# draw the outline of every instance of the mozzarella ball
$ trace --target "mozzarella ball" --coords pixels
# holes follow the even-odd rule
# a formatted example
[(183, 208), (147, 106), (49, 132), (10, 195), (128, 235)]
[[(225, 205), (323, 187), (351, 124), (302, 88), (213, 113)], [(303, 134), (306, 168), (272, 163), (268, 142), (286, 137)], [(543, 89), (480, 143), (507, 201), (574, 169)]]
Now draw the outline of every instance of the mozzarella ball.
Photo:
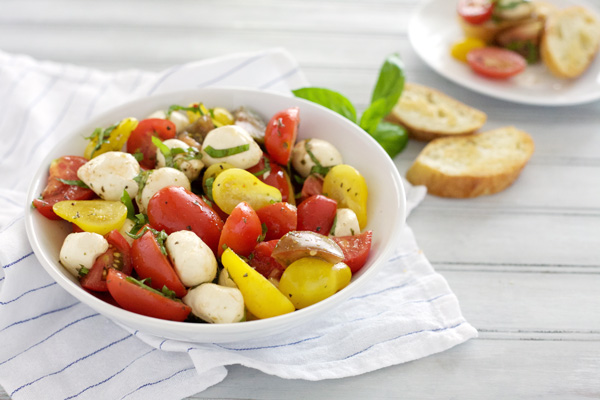
[[(238, 168), (245, 169), (249, 168), (257, 164), (260, 160), (263, 153), (259, 146), (249, 134), (243, 128), (233, 125), (228, 125), (214, 129), (208, 133), (202, 145), (202, 151), (203, 155), (202, 159), (207, 166), (222, 162), (227, 162)], [(214, 158), (207, 154), (205, 150), (209, 146), (217, 150), (227, 149), (245, 145), (249, 145), (249, 149), (245, 151), (232, 155), (223, 157), (218, 157)]]
[(177, 134), (183, 131), (189, 126), (190, 122), (186, 115), (178, 111), (174, 111), (171, 113), (169, 118), (166, 117), (166, 113), (162, 110), (158, 110), (151, 114), (148, 118), (167, 119), (171, 121), (175, 125)]
[(192, 287), (204, 283), (212, 281), (216, 276), (217, 268), (217, 261), (213, 252), (193, 231), (178, 231), (170, 234), (166, 240), (165, 245), (171, 261), (178, 276), (183, 284), (187, 287)]
[(243, 297), (239, 289), (235, 288), (221, 286), (211, 283), (205, 283), (192, 289), (183, 297), (182, 301), (192, 308), (192, 313), (205, 321), (212, 323), (232, 323), (241, 321), (244, 317), (245, 310)]
[[(185, 174), (190, 181), (196, 180), (205, 164), (199, 159), (185, 160), (186, 155), (181, 153), (174, 156), (173, 159), (175, 166)], [(191, 147), (183, 141), (176, 139), (168, 139), (162, 143), (170, 149), (179, 148), (185, 150)], [(165, 158), (161, 151), (157, 148), (157, 168), (161, 168), (165, 167)]]
[(354, 211), (348, 208), (339, 208), (336, 212), (336, 220), (335, 227), (332, 233), (332, 236), (351, 236), (356, 235), (360, 233), (360, 229), (358, 220), (356, 215)]
[(119, 227), (119, 232), (125, 239), (129, 244), (131, 246), (133, 243), (134, 239), (127, 234), (127, 233), (131, 231), (131, 230), (135, 224), (132, 220), (128, 219), (127, 218), (121, 227), (120, 229)]
[(228, 272), (224, 267), (219, 274), (218, 280), (218, 284), (221, 286), (236, 288), (237, 288), (237, 286), (233, 280), (231, 278)]
[(108, 242), (103, 236), (96, 233), (86, 232), (70, 233), (65, 239), (61, 248), (59, 258), (61, 264), (75, 277), (79, 277), (79, 271), (83, 268), (91, 269), (97, 257), (107, 251), (109, 246)]
[(119, 201), (123, 193), (123, 189), (127, 191), (131, 198), (136, 196), (138, 189), (138, 184), (133, 180), (140, 172), (140, 167), (138, 162), (131, 154), (117, 151), (112, 151), (101, 154), (89, 161), (78, 169), (77, 176), (92, 190), (100, 197), (105, 200), (112, 201)]
[(307, 150), (307, 146), (311, 154), (317, 159), (321, 166), (328, 167), (338, 165), (343, 163), (342, 157), (338, 150), (330, 143), (324, 140), (318, 139), (306, 139), (297, 143), (292, 150), (291, 159), (293, 168), (303, 177), (307, 177), (310, 173), (312, 168), (315, 164)]
[(136, 200), (140, 212), (145, 213), (149, 202), (153, 195), (163, 188), (169, 186), (180, 186), (189, 191), (191, 190), (191, 185), (189, 180), (183, 172), (173, 168), (167, 167), (162, 168), (151, 171), (142, 190), (141, 194)]

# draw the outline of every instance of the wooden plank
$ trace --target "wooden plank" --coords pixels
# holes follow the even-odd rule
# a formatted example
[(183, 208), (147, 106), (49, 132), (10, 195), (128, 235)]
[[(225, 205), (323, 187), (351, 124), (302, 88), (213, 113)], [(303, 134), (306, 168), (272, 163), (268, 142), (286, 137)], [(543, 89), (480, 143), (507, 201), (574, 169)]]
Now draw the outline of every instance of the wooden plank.
[(501, 266), (484, 266), (477, 270), (478, 266), (468, 265), (458, 270), (456, 265), (435, 264), (434, 266), (446, 279), (459, 301), (464, 317), (476, 328), (485, 332), (488, 338), (502, 338), (506, 333), (516, 337), (526, 337), (530, 339), (545, 339), (556, 336), (578, 338), (584, 336), (600, 341), (600, 296), (597, 295), (600, 289), (600, 267), (595, 274), (583, 273), (552, 273), (544, 268), (527, 268), (520, 266), (509, 268)]
[[(493, 400), (542, 398), (546, 400), (587, 399), (600, 397), (600, 381), (597, 374), (600, 369), (600, 342), (484, 340), (476, 339), (442, 353), (412, 362), (379, 370), (368, 374), (342, 379), (312, 382), (297, 380), (285, 380), (240, 366), (228, 367), (229, 374), (223, 382), (193, 397), (195, 399), (244, 399), (250, 396), (255, 400), (296, 399), (393, 399), (480, 399)], [(240, 388), (251, 388), (252, 392), (245, 395)]]

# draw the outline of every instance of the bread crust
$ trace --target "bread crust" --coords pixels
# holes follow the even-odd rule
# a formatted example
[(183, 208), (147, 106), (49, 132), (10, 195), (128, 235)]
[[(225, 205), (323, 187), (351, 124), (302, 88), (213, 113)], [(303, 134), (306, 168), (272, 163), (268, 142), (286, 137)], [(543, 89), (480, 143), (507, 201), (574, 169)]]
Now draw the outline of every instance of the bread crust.
[(483, 112), (467, 105), (439, 91), (426, 86), (413, 83), (406, 83), (401, 97), (386, 119), (391, 122), (400, 124), (406, 128), (411, 138), (422, 141), (430, 141), (440, 137), (469, 135), (481, 128), (487, 120), (487, 115)]
[(597, 17), (584, 7), (578, 6), (572, 6), (553, 13), (547, 17), (544, 32), (541, 39), (540, 52), (542, 60), (552, 74), (560, 78), (571, 79), (579, 77), (586, 71), (596, 56), (600, 48), (600, 22)]
[(407, 172), (406, 177), (411, 184), (426, 186), (430, 194), (442, 197), (459, 198), (470, 198), (497, 193), (507, 188), (516, 180), (534, 152), (534, 143), (530, 135), (513, 127), (505, 127), (469, 136), (437, 139), (429, 143), (422, 151)]

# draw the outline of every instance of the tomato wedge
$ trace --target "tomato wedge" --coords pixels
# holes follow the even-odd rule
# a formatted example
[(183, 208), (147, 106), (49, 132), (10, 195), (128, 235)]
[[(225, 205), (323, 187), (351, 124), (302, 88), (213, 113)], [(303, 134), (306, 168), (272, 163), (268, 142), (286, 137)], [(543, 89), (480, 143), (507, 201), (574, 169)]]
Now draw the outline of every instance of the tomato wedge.
[(265, 146), (268, 153), (274, 161), (282, 165), (287, 165), (290, 159), (291, 153), (296, 141), (299, 122), (299, 107), (293, 107), (286, 110), (281, 111), (273, 116), (267, 125), (265, 133)]
[(168, 298), (158, 293), (143, 287), (138, 284), (130, 277), (114, 269), (109, 269), (106, 279), (108, 290), (114, 299), (123, 309), (140, 314), (156, 318), (177, 321), (184, 321), (191, 311), (190, 307), (179, 301)]
[(219, 257), (228, 246), (237, 254), (246, 257), (250, 254), (256, 245), (262, 232), (261, 222), (257, 214), (247, 202), (240, 202), (233, 210), (225, 222), (219, 243), (218, 253)]
[(496, 79), (505, 79), (516, 75), (523, 71), (527, 65), (526, 59), (518, 53), (505, 49), (493, 47), (485, 47), (471, 50), (467, 55), (467, 62), (474, 72), (483, 76)]
[(131, 248), (131, 256), (133, 267), (141, 279), (151, 278), (149, 285), (153, 288), (160, 291), (165, 286), (176, 293), (177, 297), (184, 297), (187, 291), (168, 259), (162, 252), (152, 231), (147, 231), (139, 238), (134, 241)]
[(134, 154), (139, 152), (143, 155), (143, 159), (139, 162), (141, 166), (148, 169), (153, 169), (156, 164), (156, 154), (157, 148), (152, 142), (152, 136), (157, 136), (161, 141), (174, 138), (176, 134), (176, 127), (170, 120), (155, 118), (149, 118), (141, 121), (133, 131), (127, 140), (127, 144), (126, 148), (128, 153)]
[(331, 229), (336, 215), (337, 205), (336, 201), (323, 195), (318, 194), (312, 196), (300, 203), (297, 210), (297, 229), (300, 231), (310, 231), (318, 233), (325, 236), (329, 235)]
[(264, 241), (268, 241), (278, 239), (290, 231), (296, 230), (297, 226), (297, 210), (295, 206), (285, 202), (278, 202), (261, 208), (256, 211), (261, 223), (266, 225), (267, 230)]
[(84, 276), (80, 278), (80, 283), (83, 288), (93, 291), (99, 291), (103, 292), (108, 291), (106, 283), (106, 277), (109, 269), (116, 269), (127, 275), (131, 275), (132, 267), (130, 253), (130, 247), (128, 243), (118, 230), (112, 230), (106, 237), (109, 244), (109, 249), (103, 254), (98, 257), (89, 272)]
[(59, 179), (67, 181), (76, 181), (80, 179), (77, 176), (77, 170), (89, 160), (78, 156), (64, 156), (52, 161), (49, 170), (48, 183), (41, 194), (41, 198), (33, 200), (33, 206), (43, 215), (48, 219), (57, 220), (62, 219), (51, 209), (55, 203), (65, 200), (87, 200), (96, 197), (95, 193), (90, 189), (74, 185), (70, 185), (60, 181)]
[(494, 8), (494, 2), (491, 0), (459, 0), (457, 7), (458, 14), (468, 23), (478, 25), (490, 20), (492, 16)]
[(278, 240), (271, 240), (258, 243), (252, 252), (249, 258), (249, 265), (266, 278), (280, 279), (281, 276), (286, 267), (278, 262), (271, 256), (274, 248), (277, 244)]
[(353, 274), (360, 270), (366, 262), (370, 251), (372, 240), (372, 231), (368, 230), (358, 235), (337, 237), (331, 237), (339, 246), (342, 250), (344, 257), (343, 262), (349, 266)]

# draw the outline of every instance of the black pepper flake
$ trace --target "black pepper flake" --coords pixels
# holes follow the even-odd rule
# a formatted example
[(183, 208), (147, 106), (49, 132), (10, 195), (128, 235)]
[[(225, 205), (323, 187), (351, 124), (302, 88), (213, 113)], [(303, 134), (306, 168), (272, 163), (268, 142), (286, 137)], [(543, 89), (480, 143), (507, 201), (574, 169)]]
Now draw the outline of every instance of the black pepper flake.
[(248, 273), (246, 273), (242, 276), (244, 277), (248, 277)]
[(187, 228), (187, 230), (191, 231), (192, 229), (193, 228), (189, 225), (185, 228)]
[(321, 232), (319, 231), (323, 228), (319, 226), (317, 228), (316, 226), (316, 231), (319, 232)]
[(351, 190), (351, 188), (349, 188), (348, 187), (347, 192), (350, 192)]

